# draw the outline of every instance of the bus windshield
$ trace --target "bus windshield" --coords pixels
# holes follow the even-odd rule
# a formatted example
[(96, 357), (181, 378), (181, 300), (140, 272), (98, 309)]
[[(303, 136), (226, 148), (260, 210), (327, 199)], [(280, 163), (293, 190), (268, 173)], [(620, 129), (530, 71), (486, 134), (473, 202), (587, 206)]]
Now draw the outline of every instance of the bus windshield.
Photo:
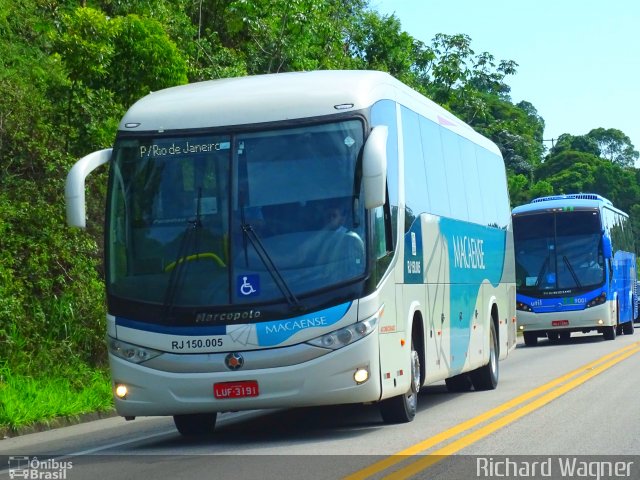
[(516, 254), (516, 284), (519, 292), (534, 297), (546, 296), (555, 294), (564, 295), (592, 289), (603, 284), (605, 277), (605, 267), (601, 240), (602, 232), (599, 215), (595, 210), (584, 211), (548, 212), (518, 216), (514, 216), (514, 239)]
[(365, 216), (361, 193), (361, 169), (359, 159), (363, 143), (363, 123), (357, 119), (333, 123), (238, 134), (206, 134), (121, 137), (114, 147), (110, 178), (106, 251), (108, 293), (119, 298), (170, 306), (211, 306), (282, 301), (362, 277), (365, 271)]

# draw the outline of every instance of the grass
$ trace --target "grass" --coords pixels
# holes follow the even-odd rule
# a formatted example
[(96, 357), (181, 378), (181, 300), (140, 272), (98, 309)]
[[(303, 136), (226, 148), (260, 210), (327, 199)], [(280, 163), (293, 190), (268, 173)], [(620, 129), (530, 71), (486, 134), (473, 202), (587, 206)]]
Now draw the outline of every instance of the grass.
[(107, 370), (94, 369), (82, 364), (58, 366), (40, 376), (34, 375), (25, 375), (14, 372), (6, 365), (0, 367), (0, 428), (15, 431), (22, 427), (51, 422), (60, 417), (76, 417), (85, 413), (106, 412), (113, 408), (109, 374)]
[(104, 313), (99, 309), (89, 312), (83, 311), (71, 293), (64, 294), (47, 296), (44, 300), (35, 301), (26, 306), (18, 301), (7, 303), (0, 294), (0, 435), (24, 431), (24, 427), (42, 428), (48, 425), (73, 422), (82, 414), (113, 411), (113, 405), (109, 373), (104, 366), (104, 351), (103, 324), (85, 319), (104, 318)]

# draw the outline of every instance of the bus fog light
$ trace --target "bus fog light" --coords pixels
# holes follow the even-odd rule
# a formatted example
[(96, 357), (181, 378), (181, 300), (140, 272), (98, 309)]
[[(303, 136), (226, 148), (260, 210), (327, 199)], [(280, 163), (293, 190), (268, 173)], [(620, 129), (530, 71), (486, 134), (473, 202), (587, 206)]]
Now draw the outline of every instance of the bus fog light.
[(119, 398), (121, 399), (125, 399), (128, 393), (128, 390), (126, 386), (122, 384), (117, 384), (115, 387), (115, 395)]
[(598, 325), (603, 325), (604, 323), (605, 322), (601, 319), (600, 318), (597, 322)]
[(361, 384), (367, 381), (369, 377), (369, 373), (367, 369), (363, 368), (358, 368), (354, 374), (354, 379), (357, 384)]

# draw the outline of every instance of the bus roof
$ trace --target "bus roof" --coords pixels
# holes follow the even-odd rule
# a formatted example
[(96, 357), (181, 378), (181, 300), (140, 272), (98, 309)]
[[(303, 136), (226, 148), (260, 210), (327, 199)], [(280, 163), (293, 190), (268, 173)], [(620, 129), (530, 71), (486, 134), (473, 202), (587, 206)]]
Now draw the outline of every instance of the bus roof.
[(606, 207), (621, 214), (626, 216), (626, 214), (613, 206), (612, 202), (606, 198), (597, 194), (587, 193), (580, 193), (576, 194), (566, 194), (549, 196), (536, 198), (527, 204), (516, 207), (511, 211), (513, 215), (538, 211), (547, 211), (557, 209), (562, 209), (567, 207), (578, 208), (601, 208)]
[(269, 74), (213, 80), (173, 87), (151, 93), (135, 103), (124, 116), (118, 130), (130, 132), (178, 130), (255, 124), (325, 116), (368, 108), (380, 99), (389, 99), (404, 105), (444, 127), (495, 153), (500, 153), (494, 143), (477, 133), (468, 125), (443, 108), (384, 72), (359, 70), (324, 70), (318, 71)]

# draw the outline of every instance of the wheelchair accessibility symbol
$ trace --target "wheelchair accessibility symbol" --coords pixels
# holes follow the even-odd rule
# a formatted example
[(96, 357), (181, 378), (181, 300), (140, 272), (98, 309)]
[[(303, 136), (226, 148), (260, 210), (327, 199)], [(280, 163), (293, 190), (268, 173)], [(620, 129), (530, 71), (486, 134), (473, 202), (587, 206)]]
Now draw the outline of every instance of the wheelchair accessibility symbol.
[(260, 288), (259, 275), (244, 275), (237, 278), (237, 294), (240, 296), (245, 297), (258, 295), (260, 292)]

